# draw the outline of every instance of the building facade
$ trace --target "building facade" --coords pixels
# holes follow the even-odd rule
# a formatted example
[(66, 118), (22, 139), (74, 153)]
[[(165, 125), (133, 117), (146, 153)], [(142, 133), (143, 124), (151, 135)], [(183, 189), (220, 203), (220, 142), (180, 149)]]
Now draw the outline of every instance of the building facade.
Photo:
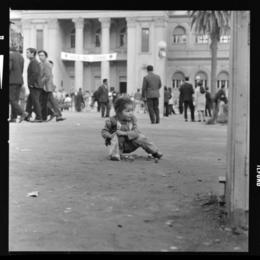
[[(155, 72), (161, 76), (163, 85), (177, 87), (181, 84), (185, 76), (189, 76), (193, 84), (199, 77), (210, 89), (210, 74), (211, 58), (209, 46), (209, 38), (205, 35), (197, 35), (190, 27), (190, 19), (185, 11), (88, 11), (40, 10), (32, 11), (11, 11), (10, 16), (17, 30), (21, 30), (23, 38), (23, 55), (28, 47), (47, 50), (50, 60), (54, 61), (54, 80), (58, 89), (64, 89), (67, 93), (77, 91), (80, 87), (84, 90), (94, 91), (101, 83), (102, 79), (107, 78), (110, 86), (123, 93), (133, 94), (137, 89), (142, 87), (142, 80), (146, 73), (146, 65), (153, 65)], [(229, 83), (229, 48), (230, 34), (221, 36), (218, 52), (217, 85), (225, 84), (228, 89)], [(81, 54), (100, 54), (117, 53), (117, 59), (112, 61), (90, 62), (61, 60), (61, 52), (65, 52)], [(163, 41), (167, 45), (165, 58), (159, 55), (160, 45)]]

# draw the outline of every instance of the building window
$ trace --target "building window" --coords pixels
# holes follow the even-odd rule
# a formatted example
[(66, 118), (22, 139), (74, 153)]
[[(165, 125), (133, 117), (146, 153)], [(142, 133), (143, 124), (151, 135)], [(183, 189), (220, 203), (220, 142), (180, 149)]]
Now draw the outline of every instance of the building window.
[(95, 45), (96, 47), (100, 47), (101, 43), (101, 29), (100, 28), (96, 31), (95, 36)]
[(207, 87), (207, 74), (204, 72), (200, 72), (196, 74), (195, 79), (195, 87), (196, 87), (198, 82), (202, 82), (202, 85), (204, 88)]
[(185, 44), (187, 40), (185, 29), (182, 27), (179, 26), (175, 28), (173, 32), (172, 39), (172, 44)]
[(122, 47), (126, 45), (126, 28), (125, 26), (122, 30), (121, 28), (120, 35), (120, 47)]
[(223, 84), (225, 87), (226, 88), (230, 87), (229, 86), (229, 76), (228, 72), (222, 71), (224, 72), (219, 73), (219, 75), (217, 77), (217, 86), (218, 90)]
[(70, 48), (75, 48), (75, 30), (74, 28), (71, 32), (70, 37)]
[(201, 35), (196, 35), (195, 40), (196, 43), (199, 44), (205, 44), (209, 43), (209, 36), (207, 35), (203, 35), (199, 34)]
[(185, 77), (183, 73), (181, 72), (176, 72), (173, 74), (172, 81), (172, 87), (174, 88), (178, 88), (184, 83)]
[(40, 29), (36, 31), (36, 45), (38, 50), (42, 50), (43, 48), (43, 31), (44, 30)]
[(226, 27), (224, 30), (224, 31), (220, 38), (220, 43), (229, 43), (231, 39), (231, 32), (230, 27)]
[(143, 52), (149, 52), (149, 37), (150, 33), (149, 28), (142, 28), (142, 34), (141, 41), (142, 39), (141, 50)]

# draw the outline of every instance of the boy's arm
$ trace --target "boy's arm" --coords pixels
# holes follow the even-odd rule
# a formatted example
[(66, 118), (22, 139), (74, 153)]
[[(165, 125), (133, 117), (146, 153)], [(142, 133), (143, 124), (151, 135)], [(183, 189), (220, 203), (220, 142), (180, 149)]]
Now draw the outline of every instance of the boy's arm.
[(137, 138), (140, 133), (140, 132), (137, 127), (137, 119), (134, 115), (133, 117), (132, 124), (133, 124), (132, 129), (129, 131), (127, 131), (127, 136), (129, 140), (131, 140)]
[(104, 128), (101, 130), (101, 134), (104, 139), (111, 139), (113, 136), (113, 134), (111, 134), (112, 128), (112, 124), (110, 119), (106, 119)]

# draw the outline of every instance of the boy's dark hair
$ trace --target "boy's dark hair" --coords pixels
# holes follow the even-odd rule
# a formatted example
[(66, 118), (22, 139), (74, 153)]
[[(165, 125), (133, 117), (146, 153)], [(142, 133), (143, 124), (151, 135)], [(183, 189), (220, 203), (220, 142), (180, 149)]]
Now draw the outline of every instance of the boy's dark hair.
[(103, 83), (107, 83), (107, 79), (103, 79)]
[(185, 78), (185, 81), (189, 81), (189, 77), (187, 75)]
[(147, 71), (153, 71), (153, 66), (152, 65), (148, 65), (147, 67)]
[(43, 53), (44, 53), (44, 54), (46, 57), (47, 59), (48, 55), (47, 52), (44, 50), (40, 50), (39, 49), (38, 54)]
[(35, 56), (36, 56), (37, 50), (34, 48), (27, 48), (27, 50)]
[(115, 102), (114, 107), (116, 114), (120, 113), (125, 109), (126, 105), (131, 104), (129, 105), (133, 105), (133, 101), (128, 97), (120, 97), (116, 99)]

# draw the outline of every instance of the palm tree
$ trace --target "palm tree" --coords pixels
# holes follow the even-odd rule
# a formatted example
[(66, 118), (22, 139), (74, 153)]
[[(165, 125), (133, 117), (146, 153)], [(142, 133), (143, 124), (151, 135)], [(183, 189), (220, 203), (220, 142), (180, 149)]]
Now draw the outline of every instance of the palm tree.
[[(229, 28), (229, 23), (231, 12), (229, 11), (199, 11), (196, 10), (187, 12), (192, 19), (191, 24), (191, 30), (195, 25), (195, 32), (204, 34), (209, 35), (210, 40), (211, 60), (211, 93), (214, 98), (216, 91), (216, 83), (217, 61), (217, 56), (218, 44), (220, 40), (221, 35), (225, 33)], [(216, 113), (213, 107), (213, 120), (215, 123), (216, 117)]]

